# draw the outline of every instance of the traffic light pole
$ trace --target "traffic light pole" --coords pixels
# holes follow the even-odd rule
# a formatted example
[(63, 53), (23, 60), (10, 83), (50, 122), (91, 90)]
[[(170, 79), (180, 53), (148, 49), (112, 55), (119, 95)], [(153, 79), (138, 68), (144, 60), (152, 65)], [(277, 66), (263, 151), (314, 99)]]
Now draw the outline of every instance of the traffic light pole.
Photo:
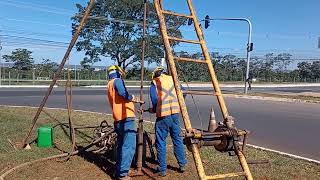
[[(246, 76), (244, 81), (245, 81), (244, 93), (247, 94), (248, 90), (249, 75), (250, 65), (251, 51), (253, 50), (252, 37), (252, 24), (250, 20), (246, 18), (210, 18), (207, 15), (204, 21), (212, 20), (213, 21), (221, 20), (222, 21), (242, 21), (247, 22), (248, 26), (248, 34), (247, 49), (247, 53), (246, 57), (247, 59), (246, 72)], [(209, 25), (204, 26), (207, 28)]]

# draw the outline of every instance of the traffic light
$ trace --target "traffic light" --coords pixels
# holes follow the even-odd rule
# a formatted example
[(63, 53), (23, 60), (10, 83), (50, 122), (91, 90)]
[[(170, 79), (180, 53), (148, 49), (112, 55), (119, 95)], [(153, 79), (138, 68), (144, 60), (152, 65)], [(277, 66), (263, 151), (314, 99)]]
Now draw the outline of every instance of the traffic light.
[(205, 29), (207, 29), (209, 27), (210, 23), (210, 18), (207, 14), (205, 17)]
[(188, 25), (190, 25), (194, 22), (193, 21), (190, 17), (188, 20)]
[(248, 44), (247, 51), (249, 52), (253, 51), (253, 43), (249, 43), (251, 44)]

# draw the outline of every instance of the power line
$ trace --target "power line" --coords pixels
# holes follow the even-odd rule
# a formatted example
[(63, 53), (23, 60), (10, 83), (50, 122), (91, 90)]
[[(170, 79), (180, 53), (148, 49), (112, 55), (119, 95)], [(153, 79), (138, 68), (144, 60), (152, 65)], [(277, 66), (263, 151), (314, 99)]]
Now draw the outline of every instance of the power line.
[(51, 9), (47, 7), (43, 7), (33, 4), (34, 5), (23, 4), (15, 2), (16, 3), (10, 2), (1, 1), (0, 4), (8, 5), (13, 6), (18, 8), (22, 8), (30, 10), (31, 9), (44, 12), (55, 14), (64, 15), (69, 15), (73, 13), (69, 11), (70, 12), (63, 12), (59, 9), (60, 10), (55, 9), (57, 10), (49, 10)]
[(71, 32), (70, 35), (65, 34), (61, 34), (50, 32), (42, 33), (44, 32), (37, 32), (31, 31), (24, 29), (3, 29), (2, 31), (4, 32), (16, 34), (22, 35), (39, 36), (53, 36), (66, 37), (71, 38)]
[[(0, 35), (6, 40), (5, 43), (11, 43), (11, 44), (15, 43), (19, 45), (22, 43), (37, 45), (55, 46), (65, 48), (66, 46), (67, 48), (69, 43), (67, 42), (54, 41), (50, 40), (36, 38), (32, 38), (5, 34), (4, 35)], [(225, 47), (209, 47), (209, 49), (216, 49), (223, 53), (231, 53), (237, 55), (242, 55), (245, 53), (239, 52), (246, 49), (227, 48)], [(257, 50), (253, 52), (254, 54), (259, 55), (259, 54), (266, 55), (261, 53), (263, 52), (274, 53), (274, 51), (283, 52), (288, 52), (287, 50), (279, 49), (266, 49), (262, 50)], [(191, 47), (179, 45), (173, 49), (175, 49), (181, 50), (180, 51), (184, 50), (184, 51), (196, 53), (200, 51), (193, 48), (195, 47)], [(296, 49), (292, 51), (301, 52), (309, 52), (308, 54), (306, 53), (302, 54), (304, 55), (312, 55), (314, 54), (309, 53), (313, 51), (308, 51)], [(297, 53), (294, 54), (297, 55)], [(183, 48), (185, 49), (180, 49)], [(224, 52), (227, 51), (229, 52)]]
[(3, 34), (5, 35), (1, 35), (2, 37), (7, 38), (7, 37), (12, 38), (22, 39), (26, 40), (39, 41), (48, 43), (52, 43), (65, 45), (69, 45), (70, 44), (66, 42), (62, 42), (56, 41), (48, 40), (33, 38), (24, 37), (11, 35)]
[(35, 3), (20, 1), (7, 0), (3, 0), (6, 1), (10, 3), (21, 4), (28, 5), (34, 7), (44, 8), (51, 9), (58, 11), (62, 11), (72, 13), (69, 9), (58, 8), (53, 6), (47, 6), (49, 5), (40, 4), (44, 1), (38, 1), (35, 5)]
[[(72, 16), (74, 15), (74, 13), (66, 9), (59, 8), (55, 8), (51, 6), (48, 6), (36, 4), (28, 2), (29, 3), (23, 2), (19, 2), (8, 0), (6, 1), (1, 1), (0, 3), (9, 5), (20, 8), (33, 9), (39, 11), (56, 14)], [(268, 39), (272, 38), (287, 39), (300, 38), (304, 38), (311, 39), (316, 37), (316, 35), (307, 34), (309, 35), (304, 34), (297, 36), (292, 36), (285, 34), (278, 34), (276, 35), (268, 33), (264, 34), (259, 34), (255, 33), (253, 36), (256, 38), (260, 38), (264, 37)], [(111, 22), (115, 22), (134, 25), (142, 25), (142, 22), (134, 20), (123, 20), (115, 18), (111, 19), (103, 16), (91, 16), (88, 18), (95, 19), (103, 19), (107, 20)], [(224, 35), (222, 34), (237, 36), (242, 36), (240, 37), (247, 36), (247, 34), (245, 33), (225, 32), (217, 32), (218, 35)], [(213, 30), (206, 30), (203, 32), (216, 32)], [(183, 31), (190, 32), (194, 30), (192, 30), (185, 30)], [(54, 25), (58, 25), (59, 27), (59, 24), (52, 24)], [(79, 17), (82, 14), (78, 14)]]

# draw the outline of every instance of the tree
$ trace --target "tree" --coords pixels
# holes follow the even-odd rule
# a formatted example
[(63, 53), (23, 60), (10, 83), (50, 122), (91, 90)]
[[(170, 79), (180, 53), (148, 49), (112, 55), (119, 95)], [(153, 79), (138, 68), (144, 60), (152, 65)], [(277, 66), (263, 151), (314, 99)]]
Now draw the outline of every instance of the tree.
[(26, 71), (30, 70), (33, 66), (34, 61), (33, 60), (32, 55), (32, 51), (26, 50), (28, 49), (22, 49), (20, 48), (13, 51), (12, 51), (10, 55), (4, 55), (3, 57), (6, 61), (7, 62), (12, 62), (14, 63), (13, 68), (17, 70), (18, 73), (17, 78), (18, 80), (20, 75), (22, 71)]
[(285, 80), (284, 79), (284, 74), (287, 70), (288, 66), (292, 63), (291, 56), (293, 55), (286, 53), (280, 53), (282, 54), (278, 54), (275, 58), (275, 62), (277, 66), (277, 70), (280, 76), (281, 81)]
[[(111, 0), (107, 1), (103, 0), (97, 0), (91, 12), (91, 18), (89, 18), (83, 30), (80, 34), (79, 42), (76, 45), (78, 51), (84, 51), (86, 56), (82, 61), (82, 65), (91, 65), (96, 62), (101, 61), (101, 58), (105, 57), (109, 57), (116, 62), (116, 64), (125, 69), (130, 65), (137, 64), (141, 58), (142, 31), (143, 11), (143, 0)], [(147, 31), (148, 35), (146, 39), (147, 43), (147, 47), (145, 59), (151, 63), (153, 62), (160, 63), (160, 59), (163, 55), (163, 50), (161, 37), (158, 30), (156, 13), (152, 3), (147, 2), (148, 10), (148, 22)], [(169, 15), (166, 19), (168, 27), (177, 27), (169, 29), (169, 36), (182, 37), (180, 30), (176, 28), (185, 23), (186, 20), (180, 17), (173, 16)], [(77, 3), (78, 13), (72, 18), (73, 22), (72, 26), (74, 30), (79, 23), (81, 16), (84, 12), (86, 8)]]
[(305, 81), (306, 81), (312, 77), (311, 63), (304, 61), (303, 62), (299, 62), (297, 66), (298, 67), (299, 77)]
[(59, 65), (55, 62), (53, 62), (49, 59), (42, 59), (42, 60), (41, 64), (38, 64), (36, 68), (37, 68), (38, 72), (38, 77), (44, 76), (46, 77), (50, 77), (56, 70), (58, 66)]
[(316, 78), (316, 80), (320, 78), (320, 61), (314, 61), (311, 66), (312, 75), (315, 80)]

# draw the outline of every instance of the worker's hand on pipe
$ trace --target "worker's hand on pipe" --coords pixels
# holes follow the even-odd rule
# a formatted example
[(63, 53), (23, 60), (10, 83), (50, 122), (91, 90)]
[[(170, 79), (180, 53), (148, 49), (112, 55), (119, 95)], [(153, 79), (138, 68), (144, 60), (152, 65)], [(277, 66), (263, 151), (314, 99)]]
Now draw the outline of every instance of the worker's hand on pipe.
[(144, 111), (151, 113), (155, 113), (153, 108), (148, 108), (148, 109)]
[(138, 110), (139, 114), (140, 113), (144, 112), (155, 113), (153, 110), (153, 108), (147, 108), (149, 109)]
[(135, 103), (145, 104), (145, 102), (140, 100), (139, 98), (134, 96), (133, 94), (132, 96), (132, 100), (131, 101)]

